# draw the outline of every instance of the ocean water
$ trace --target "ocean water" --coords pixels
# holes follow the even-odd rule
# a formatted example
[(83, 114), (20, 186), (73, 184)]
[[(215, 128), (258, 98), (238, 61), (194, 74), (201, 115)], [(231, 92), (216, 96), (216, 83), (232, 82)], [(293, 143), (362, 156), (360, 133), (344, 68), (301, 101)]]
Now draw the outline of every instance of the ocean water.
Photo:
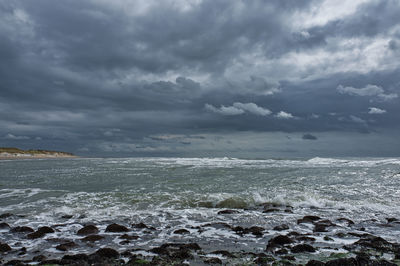
[[(305, 215), (315, 215), (335, 221), (344, 217), (355, 221), (355, 230), (362, 228), (366, 231), (393, 241), (400, 239), (400, 228), (382, 226), (389, 217), (400, 218), (400, 158), (350, 158), (346, 159), (318, 158), (292, 160), (251, 160), (228, 158), (126, 158), (98, 159), (79, 158), (69, 159), (0, 160), (0, 213), (13, 213), (6, 221), (12, 226), (28, 226), (35, 228), (40, 226), (62, 224), (53, 237), (76, 241), (79, 237), (75, 232), (85, 224), (93, 223), (103, 230), (109, 223), (116, 222), (129, 227), (133, 224), (142, 222), (157, 229), (151, 232), (132, 229), (140, 238), (132, 243), (136, 248), (147, 249), (170, 241), (193, 241), (210, 247), (258, 251), (264, 250), (269, 238), (275, 234), (272, 228), (283, 223), (290, 225), (291, 229), (301, 232), (313, 232), (308, 224), (297, 225), (296, 220)], [(19, 236), (0, 229), (0, 242), (6, 242), (13, 247), (24, 246), (32, 251), (39, 248), (56, 257), (63, 253), (54, 249), (54, 245), (43, 239), (24, 242)], [(239, 235), (232, 231), (219, 226), (200, 227), (210, 223), (226, 223), (233, 226), (260, 226), (266, 229), (265, 237), (256, 237), (252, 235)], [(119, 243), (116, 234), (102, 232), (107, 236), (101, 246), (110, 246), (121, 251), (128, 248)], [(70, 253), (89, 252), (96, 247), (82, 244)], [(281, 211), (263, 212), (265, 203), (275, 204)], [(174, 230), (186, 228), (190, 234), (176, 235)], [(238, 212), (224, 215), (217, 212), (230, 208)], [(338, 227), (331, 232), (332, 236), (342, 229), (339, 222)], [(350, 244), (353, 239), (341, 240), (335, 239), (340, 243), (347, 240)]]

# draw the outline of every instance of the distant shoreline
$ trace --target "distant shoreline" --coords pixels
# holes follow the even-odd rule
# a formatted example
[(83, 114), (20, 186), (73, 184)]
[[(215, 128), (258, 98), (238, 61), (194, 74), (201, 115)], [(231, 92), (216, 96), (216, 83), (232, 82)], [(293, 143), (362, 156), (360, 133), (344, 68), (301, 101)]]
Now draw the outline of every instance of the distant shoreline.
[(79, 157), (71, 153), (57, 151), (39, 150), (23, 150), (16, 148), (0, 148), (0, 160), (6, 160), (31, 159), (35, 159), (56, 158), (77, 158)]

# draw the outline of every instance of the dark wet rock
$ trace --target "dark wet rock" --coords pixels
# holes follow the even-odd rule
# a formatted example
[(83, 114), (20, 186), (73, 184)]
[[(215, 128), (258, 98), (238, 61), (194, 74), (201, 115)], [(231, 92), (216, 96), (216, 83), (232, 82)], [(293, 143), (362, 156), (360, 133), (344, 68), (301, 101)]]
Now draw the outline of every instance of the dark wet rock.
[(36, 231), (35, 232), (28, 234), (27, 237), (29, 239), (35, 239), (40, 238), (46, 235), (45, 234), (44, 232)]
[(0, 229), (9, 229), (10, 228), (9, 224), (8, 224), (4, 222), (2, 223), (0, 223)]
[(293, 243), (293, 240), (287, 236), (285, 235), (279, 235), (269, 240), (268, 245), (280, 246)]
[(0, 215), (0, 219), (4, 219), (12, 216), (14, 215), (11, 213), (4, 213)]
[(108, 225), (105, 231), (108, 232), (127, 232), (130, 230), (126, 227), (115, 223), (113, 224)]
[(310, 245), (306, 244), (298, 244), (300, 245), (296, 245), (291, 248), (291, 252), (294, 253), (313, 252), (317, 251), (315, 249), (315, 248)]
[(338, 258), (340, 259), (331, 260), (325, 263), (326, 266), (358, 266), (357, 262), (355, 258)]
[(216, 254), (221, 255), (225, 257), (231, 258), (235, 258), (237, 257), (228, 251), (224, 250), (217, 250), (210, 253), (212, 254)]
[(316, 221), (320, 220), (321, 218), (317, 216), (313, 216), (309, 215), (310, 216), (305, 216), (302, 218), (297, 220), (297, 224), (304, 223), (314, 223)]
[(270, 263), (275, 261), (275, 258), (271, 256), (267, 256), (266, 255), (262, 256), (258, 256), (253, 262), (257, 264), (258, 265), (270, 265), (272, 264)]
[(281, 209), (273, 208), (267, 208), (269, 209), (264, 209), (263, 212), (264, 213), (279, 212), (280, 210)]
[(43, 227), (38, 228), (38, 230), (34, 232), (27, 235), (27, 238), (30, 239), (35, 239), (40, 238), (44, 236), (49, 233), (53, 233), (55, 232), (54, 229), (51, 228), (47, 226), (43, 226)]
[(295, 237), (296, 240), (299, 241), (315, 242), (317, 240), (313, 237), (311, 237), (302, 235), (300, 236)]
[(101, 248), (95, 252), (95, 254), (101, 257), (112, 258), (118, 258), (119, 256), (119, 252), (111, 248)]
[(99, 232), (98, 228), (94, 225), (87, 225), (82, 228), (78, 230), (77, 234), (80, 235), (88, 235), (97, 234)]
[(60, 265), (61, 263), (61, 261), (57, 259), (51, 259), (47, 260), (44, 260), (39, 263), (39, 265)]
[(192, 258), (192, 254), (191, 254), (190, 250), (199, 250), (202, 248), (196, 243), (189, 243), (185, 244), (179, 243), (166, 243), (159, 246), (161, 247), (156, 247), (149, 250), (150, 252), (155, 253), (161, 256), (168, 257), (175, 259), (179, 259)]
[(147, 225), (141, 222), (142, 223), (132, 224), (132, 227), (139, 229), (145, 229), (156, 230), (155, 228)]
[(328, 236), (324, 236), (323, 239), (323, 240), (328, 241), (334, 241), (334, 239), (332, 239), (332, 238)]
[(193, 256), (190, 251), (191, 250), (186, 249), (182, 249), (182, 250), (175, 251), (170, 254), (170, 258), (174, 259), (175, 260), (181, 260), (192, 259), (193, 257)]
[(305, 265), (308, 266), (323, 266), (326, 264), (320, 261), (315, 260), (311, 260)]
[(201, 247), (196, 243), (185, 243), (187, 244), (179, 243), (165, 243), (160, 246), (163, 248), (187, 249), (194, 250), (201, 250)]
[(218, 215), (229, 214), (233, 214), (240, 213), (236, 210), (228, 209), (224, 210), (222, 210), (217, 213)]
[(13, 228), (9, 231), (16, 233), (24, 233), (33, 232), (35, 231), (31, 228), (26, 226), (18, 226)]
[(344, 238), (346, 235), (347, 234), (343, 232), (339, 232), (334, 235), (340, 238)]
[(39, 232), (46, 234), (50, 233), (54, 233), (55, 232), (53, 228), (52, 230), (52, 228), (47, 226), (42, 226), (44, 227), (40, 227), (36, 230)]
[(355, 236), (361, 238), (369, 237), (373, 237), (374, 236), (368, 233), (362, 233), (362, 234), (355, 232), (349, 232), (348, 235)]
[(211, 257), (213, 258), (209, 258), (205, 260), (204, 259), (204, 263), (209, 264), (222, 264), (222, 263), (221, 259), (220, 259), (216, 257)]
[(279, 255), (284, 255), (288, 254), (288, 250), (284, 248), (280, 248), (282, 249), (279, 249), (274, 252), (274, 254)]
[(285, 256), (281, 257), (286, 260), (295, 261), (296, 260), (294, 256), (290, 255)]
[(139, 236), (135, 235), (131, 235), (126, 234), (122, 235), (119, 237), (120, 239), (131, 240), (135, 240), (139, 238)]
[(32, 261), (36, 262), (40, 262), (45, 260), (48, 258), (44, 255), (36, 255), (38, 256), (34, 256), (32, 259)]
[(258, 237), (259, 237), (263, 236), (263, 232), (266, 230), (262, 227), (256, 226), (252, 226), (252, 227), (245, 229), (246, 234), (247, 232), (252, 234)]
[(352, 245), (357, 245), (374, 249), (380, 251), (386, 252), (390, 251), (392, 252), (398, 250), (399, 246), (400, 245), (391, 243), (380, 237), (370, 235), (367, 237), (365, 237), (359, 240)]
[(337, 220), (337, 221), (342, 222), (346, 222), (348, 226), (349, 225), (354, 225), (354, 222), (351, 220), (347, 218), (340, 218), (338, 219)]
[(245, 228), (244, 228), (240, 226), (236, 226), (231, 229), (236, 233), (241, 235), (244, 234), (245, 234)]
[(72, 255), (67, 255), (63, 256), (61, 260), (61, 264), (66, 265), (64, 264), (69, 265), (71, 264), (76, 265), (85, 265), (87, 261), (88, 263), (89, 257), (89, 256), (85, 254), (76, 254)]
[(77, 246), (77, 244), (71, 241), (64, 243), (56, 246), (56, 249), (62, 251), (66, 251)]
[(326, 230), (327, 226), (326, 225), (320, 224), (316, 224), (313, 230), (313, 232), (328, 232), (327, 228)]
[(73, 218), (73, 215), (64, 215), (60, 217), (64, 219), (69, 219)]
[(4, 243), (0, 243), (0, 252), (7, 252), (12, 250), (11, 248), (8, 244)]
[(264, 236), (263, 235), (263, 231), (265, 231), (265, 229), (261, 227), (255, 226), (253, 226), (249, 228), (244, 228), (240, 226), (237, 226), (232, 228), (232, 230), (236, 233), (240, 235), (246, 234), (250, 234), (250, 233), (258, 237)]
[(396, 218), (392, 217), (388, 218), (386, 218), (386, 219), (388, 223), (396, 222), (400, 221)]
[(303, 235), (295, 231), (292, 231), (288, 233), (287, 236), (300, 236)]
[(218, 222), (214, 223), (208, 223), (200, 226), (203, 227), (212, 227), (218, 229), (232, 229), (232, 226), (226, 223), (222, 222)]
[(18, 250), (19, 253), (18, 254), (19, 256), (24, 255), (28, 252), (27, 251), (26, 247), (23, 247)]
[(4, 264), (4, 266), (23, 266), (30, 265), (24, 262), (25, 261), (16, 260), (11, 260)]
[(185, 229), (179, 229), (177, 230), (176, 230), (172, 233), (177, 234), (188, 234), (191, 232)]
[(94, 242), (104, 239), (104, 237), (100, 235), (90, 235), (85, 237), (79, 240), (82, 240), (80, 241), (90, 242)]
[(277, 226), (276, 226), (272, 229), (276, 231), (281, 231), (289, 229), (289, 226), (286, 224), (282, 224)]

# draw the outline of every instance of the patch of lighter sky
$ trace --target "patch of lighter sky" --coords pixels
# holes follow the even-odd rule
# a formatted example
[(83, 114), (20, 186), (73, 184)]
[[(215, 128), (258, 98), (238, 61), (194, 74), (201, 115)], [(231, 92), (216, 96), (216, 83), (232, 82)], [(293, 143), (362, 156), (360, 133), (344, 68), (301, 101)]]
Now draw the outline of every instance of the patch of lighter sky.
[(313, 6), (310, 10), (297, 12), (294, 15), (293, 23), (293, 27), (300, 30), (309, 27), (318, 26), (322, 26), (331, 21), (345, 17), (354, 13), (360, 5), (369, 2), (369, 0), (344, 0), (340, 1), (334, 0), (326, 0), (317, 5)]

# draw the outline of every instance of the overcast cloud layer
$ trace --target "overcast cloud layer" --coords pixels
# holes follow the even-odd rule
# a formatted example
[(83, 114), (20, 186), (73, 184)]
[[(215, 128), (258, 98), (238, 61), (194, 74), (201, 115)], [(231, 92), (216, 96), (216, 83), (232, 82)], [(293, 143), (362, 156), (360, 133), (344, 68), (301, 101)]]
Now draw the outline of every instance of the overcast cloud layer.
[(396, 0), (356, 0), (334, 1), (279, 0), (265, 1), (198, 0), (132, 1), (118, 0), (14, 1), (0, 0), (0, 146), (11, 146), (63, 150), (90, 156), (234, 156), (238, 157), (303, 156), (400, 156), (400, 2)]

